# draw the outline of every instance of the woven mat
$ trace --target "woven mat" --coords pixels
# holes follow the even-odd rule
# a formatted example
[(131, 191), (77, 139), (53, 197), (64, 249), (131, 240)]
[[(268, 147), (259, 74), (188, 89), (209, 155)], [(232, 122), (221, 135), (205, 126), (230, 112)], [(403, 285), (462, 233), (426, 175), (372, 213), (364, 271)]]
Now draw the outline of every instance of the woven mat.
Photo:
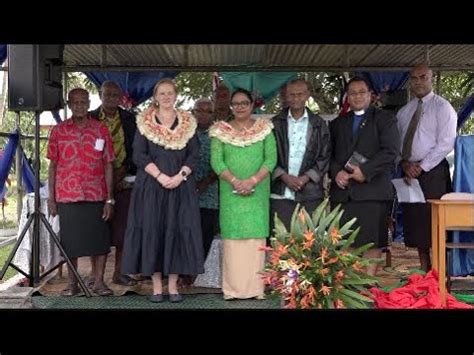
[[(392, 267), (386, 267), (385, 263), (379, 268), (377, 276), (380, 280), (380, 286), (387, 286), (397, 283), (409, 274), (411, 269), (415, 269), (419, 268), (419, 262), (417, 250), (413, 248), (406, 248), (404, 244), (394, 243), (390, 248), (392, 256)], [(140, 281), (134, 286), (123, 286), (112, 283), (112, 277), (114, 266), (114, 261), (115, 255), (113, 247), (111, 252), (108, 257), (105, 273), (105, 282), (114, 292), (114, 296), (121, 296), (127, 293), (135, 293), (141, 295), (148, 295), (152, 293), (152, 284), (151, 280)], [(45, 296), (59, 296), (61, 292), (67, 285), (67, 268), (63, 266), (64, 271), (62, 278), (55, 277), (43, 281), (35, 290), (35, 292)], [(218, 294), (223, 292), (219, 289), (207, 288), (187, 287), (189, 288), (182, 288), (178, 291), (183, 294)], [(86, 277), (91, 269), (89, 257), (78, 258), (79, 272), (81, 276)], [(167, 294), (167, 289), (164, 285), (163, 293)], [(385, 253), (382, 257), (385, 258)]]
[[(152, 294), (152, 280), (146, 280), (140, 281), (134, 286), (123, 286), (112, 283), (112, 278), (114, 269), (115, 257), (115, 250), (113, 247), (111, 252), (108, 256), (104, 277), (105, 283), (114, 292), (114, 296), (121, 296), (127, 293), (135, 293), (141, 295), (148, 295)], [(64, 263), (63, 268), (63, 276), (61, 279), (56, 275), (53, 277), (43, 280), (37, 288), (36, 286), (34, 293), (43, 295), (44, 296), (60, 296), (62, 290), (66, 288), (67, 284), (67, 276), (68, 274), (67, 267)], [(183, 294), (203, 294), (222, 293), (221, 289), (209, 288), (188, 287), (184, 288), (180, 288), (179, 292)], [(90, 257), (82, 257), (78, 259), (78, 269), (79, 273), (83, 279), (88, 275), (91, 269)], [(163, 293), (167, 294), (166, 280), (164, 281)]]

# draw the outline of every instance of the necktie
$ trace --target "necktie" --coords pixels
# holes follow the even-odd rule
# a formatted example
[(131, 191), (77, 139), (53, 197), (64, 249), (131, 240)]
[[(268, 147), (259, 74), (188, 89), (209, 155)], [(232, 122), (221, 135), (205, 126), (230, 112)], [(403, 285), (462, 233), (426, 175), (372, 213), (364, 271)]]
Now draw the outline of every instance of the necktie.
[(421, 117), (423, 100), (419, 99), (417, 107), (412, 117), (410, 122), (406, 133), (404, 138), (402, 150), (402, 159), (407, 160), (411, 157), (412, 153), (412, 146), (414, 137), (419, 121)]

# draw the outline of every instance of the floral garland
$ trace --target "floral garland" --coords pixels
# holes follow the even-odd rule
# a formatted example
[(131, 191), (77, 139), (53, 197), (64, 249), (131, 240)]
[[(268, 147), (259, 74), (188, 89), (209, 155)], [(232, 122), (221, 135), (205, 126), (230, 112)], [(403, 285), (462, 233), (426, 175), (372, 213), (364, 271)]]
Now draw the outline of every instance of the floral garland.
[(270, 134), (273, 128), (273, 123), (268, 119), (257, 119), (251, 128), (241, 130), (241, 131), (235, 129), (228, 123), (223, 121), (219, 121), (212, 125), (209, 130), (209, 134), (210, 136), (218, 139), (224, 143), (242, 147), (248, 146), (260, 141), (264, 140), (267, 135)]
[(156, 108), (150, 107), (137, 116), (137, 127), (142, 135), (154, 143), (164, 147), (166, 149), (175, 150), (179, 150), (185, 147), (187, 143), (194, 135), (197, 127), (197, 123), (193, 116), (184, 110), (177, 110), (178, 126), (173, 130), (162, 125), (156, 122), (155, 117)]

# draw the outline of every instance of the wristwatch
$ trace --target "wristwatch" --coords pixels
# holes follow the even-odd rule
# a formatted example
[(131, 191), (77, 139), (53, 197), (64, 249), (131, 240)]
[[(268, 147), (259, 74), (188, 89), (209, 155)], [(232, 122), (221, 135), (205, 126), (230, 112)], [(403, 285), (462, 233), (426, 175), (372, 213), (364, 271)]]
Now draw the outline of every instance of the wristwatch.
[(187, 175), (185, 171), (186, 170), (181, 170), (180, 173), (183, 177), (183, 180), (186, 181), (187, 181)]
[(109, 199), (104, 203), (109, 204), (111, 204), (113, 207), (115, 204), (115, 199)]

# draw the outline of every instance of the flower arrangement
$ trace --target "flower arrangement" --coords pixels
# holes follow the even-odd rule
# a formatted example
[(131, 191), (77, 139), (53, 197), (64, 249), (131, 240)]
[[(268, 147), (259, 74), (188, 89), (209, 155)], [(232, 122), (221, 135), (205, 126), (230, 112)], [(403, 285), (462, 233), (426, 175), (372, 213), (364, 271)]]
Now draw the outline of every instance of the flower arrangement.
[[(367, 265), (378, 261), (378, 259), (365, 259), (360, 256), (374, 244), (372, 242), (356, 249), (349, 250), (359, 231), (359, 227), (354, 231), (350, 229), (356, 220), (355, 218), (340, 227), (340, 219), (343, 213), (339, 205), (329, 213), (325, 212), (329, 199), (325, 199), (311, 216), (302, 208), (298, 205), (293, 214), (291, 222), (291, 230), (287, 231), (282, 222), (275, 216), (275, 236), (271, 238), (272, 246), (261, 249), (269, 252), (269, 257), (262, 275), (264, 282), (271, 290), (271, 294), (281, 297), (285, 304), (284, 308), (368, 308), (373, 301), (368, 295), (366, 286), (376, 284), (377, 279), (366, 274), (364, 270)], [(346, 240), (345, 235), (350, 235)]]

